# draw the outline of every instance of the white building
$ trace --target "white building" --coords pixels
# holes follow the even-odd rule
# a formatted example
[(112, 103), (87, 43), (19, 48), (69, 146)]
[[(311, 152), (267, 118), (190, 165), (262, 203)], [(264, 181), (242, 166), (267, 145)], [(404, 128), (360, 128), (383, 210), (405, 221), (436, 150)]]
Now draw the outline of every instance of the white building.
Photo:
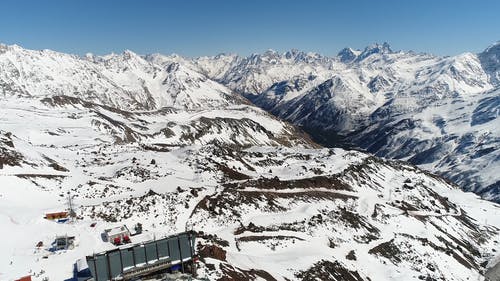
[(121, 226), (105, 230), (105, 236), (107, 241), (116, 244), (126, 243), (130, 242), (130, 232), (127, 227), (125, 225)]

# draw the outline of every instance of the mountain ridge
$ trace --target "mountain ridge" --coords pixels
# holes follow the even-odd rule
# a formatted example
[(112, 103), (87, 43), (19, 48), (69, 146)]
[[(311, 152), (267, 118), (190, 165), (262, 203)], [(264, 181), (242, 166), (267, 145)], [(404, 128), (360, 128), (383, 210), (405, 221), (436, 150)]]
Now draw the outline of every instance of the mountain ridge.
[[(282, 53), (271, 50), (264, 53), (242, 57), (235, 54), (187, 58), (175, 54), (168, 56), (157, 54), (139, 56), (128, 49), (120, 54), (80, 57), (48, 50), (36, 51), (26, 50), (16, 45), (1, 45), (0, 66), (3, 70), (0, 80), (0, 89), (4, 96), (8, 94), (49, 96), (53, 94), (81, 96), (88, 100), (127, 110), (155, 110), (162, 107), (184, 107), (188, 109), (229, 106), (236, 103), (244, 96), (260, 107), (281, 118), (301, 127), (320, 143), (327, 146), (357, 147), (380, 156), (408, 160), (420, 166), (424, 150), (435, 161), (433, 165), (424, 165), (428, 169), (438, 172), (455, 181), (466, 189), (481, 193), (495, 188), (499, 180), (493, 176), (483, 177), (479, 172), (487, 161), (457, 169), (447, 154), (461, 155), (450, 150), (461, 145), (450, 143), (454, 139), (470, 139), (462, 134), (482, 135), (477, 120), (490, 124), (488, 142), (495, 147), (500, 137), (495, 127), (498, 119), (494, 112), (499, 108), (493, 97), (481, 99), (482, 95), (492, 95), (498, 87), (500, 43), (493, 44), (479, 54), (466, 53), (451, 57), (441, 57), (420, 53), (393, 51), (387, 43), (368, 45), (362, 52), (344, 48), (335, 58), (293, 49)], [(461, 112), (468, 114), (469, 122), (449, 109), (446, 117), (428, 108), (447, 108), (457, 102), (470, 109)], [(397, 143), (394, 137), (379, 138), (379, 143), (386, 143), (386, 147), (377, 148), (361, 140), (372, 139), (384, 131), (397, 131), (402, 139)], [(435, 125), (433, 120), (461, 119), (471, 127), (468, 133), (461, 132), (459, 126), (449, 127), (445, 121)], [(398, 150), (405, 151), (410, 142), (418, 148), (409, 155), (392, 154), (388, 151)], [(437, 139), (426, 133), (415, 136), (418, 130), (439, 132)], [(500, 195), (484, 192), (483, 197), (499, 201)], [(460, 178), (470, 166), (475, 170), (467, 179)], [(480, 110), (489, 99), (493, 107), (487, 112)], [(429, 120), (424, 123), (411, 120), (415, 114)], [(400, 127), (405, 122), (404, 117), (418, 126)], [(498, 167), (498, 161), (494, 160), (490, 165)], [(423, 111), (436, 116), (422, 116)], [(498, 155), (498, 148), (488, 154)], [(402, 135), (402, 128), (406, 128), (407, 136)], [(397, 147), (387, 147), (390, 142)], [(470, 154), (471, 159), (478, 155)]]
[[(195, 230), (201, 259), (198, 275), (214, 280), (236, 276), (253, 281), (265, 275), (270, 280), (345, 280), (334, 272), (345, 272), (346, 276), (359, 276), (358, 280), (420, 280), (424, 278), (451, 280), (483, 279), (486, 269), (496, 264), (499, 235), (498, 204), (479, 199), (475, 194), (462, 192), (458, 187), (436, 176), (404, 162), (382, 159), (362, 152), (315, 147), (298, 135), (288, 134), (278, 135), (280, 125), (253, 107), (242, 105), (230, 108), (191, 111), (181, 108), (164, 108), (157, 111), (126, 111), (68, 96), (54, 96), (41, 99), (22, 97), (1, 99), (3, 129), (0, 133), (0, 180), (4, 188), (0, 192), (0, 221), (12, 243), (0, 243), (0, 250), (8, 254), (0, 256), (0, 273), (7, 278), (17, 278), (32, 268), (34, 280), (50, 279), (63, 280), (72, 276), (74, 261), (94, 252), (113, 249), (114, 245), (101, 239), (100, 233), (113, 226), (142, 224), (144, 233), (132, 237), (134, 242), (146, 241), (184, 230)], [(43, 213), (64, 209), (68, 192), (73, 196), (78, 218), (72, 223), (60, 224), (42, 218)], [(33, 243), (39, 241), (49, 246), (55, 232), (76, 236), (77, 243), (74, 249), (52, 253), (44, 247), (33, 250)]]
[[(383, 124), (391, 124), (405, 121), (400, 119), (407, 115), (420, 115), (424, 112), (432, 113), (429, 119), (442, 120), (452, 120), (463, 119), (464, 124), (472, 124), (469, 134), (482, 135), (478, 130), (486, 129), (490, 134), (488, 142), (495, 147), (500, 137), (498, 131), (498, 114), (485, 118), (477, 116), (473, 117), (488, 120), (489, 127), (473, 128), (476, 123), (465, 118), (472, 118), (474, 112), (483, 112), (473, 107), (480, 104), (481, 96), (486, 97), (499, 88), (498, 79), (499, 72), (498, 49), (499, 44), (495, 43), (479, 54), (466, 53), (449, 57), (440, 57), (427, 54), (402, 51), (393, 52), (388, 44), (374, 44), (361, 51), (346, 49), (342, 50), (337, 57), (330, 58), (330, 65), (320, 64), (292, 64), (284, 59), (281, 64), (270, 64), (264, 63), (248, 66), (245, 62), (233, 67), (224, 78), (217, 77), (217, 80), (245, 96), (264, 109), (303, 128), (317, 141), (327, 146), (341, 145), (347, 147), (358, 147), (380, 156), (393, 157), (377, 149), (373, 149), (360, 139), (370, 139), (370, 131), (364, 133), (364, 129)], [(481, 164), (460, 168), (456, 171), (443, 169), (445, 158), (439, 158), (447, 153), (458, 156), (457, 152), (435, 149), (436, 153), (431, 153), (427, 144), (407, 157), (400, 155), (395, 159), (405, 159), (419, 165), (416, 155), (427, 149), (429, 157), (436, 160), (433, 166), (426, 165), (426, 168), (440, 173), (451, 179), (455, 180), (469, 169), (480, 170), (487, 163), (493, 167), (500, 167), (497, 160), (486, 160)], [(423, 142), (434, 143), (437, 147), (444, 145), (428, 134), (415, 137), (414, 130), (436, 131), (426, 124), (424, 128), (406, 127), (408, 136), (398, 135), (402, 138), (399, 144), (389, 140), (389, 136), (382, 142), (396, 144), (395, 150), (411, 143)], [(470, 176), (475, 180), (457, 180), (459, 184), (467, 190), (474, 190), (479, 193), (490, 185), (498, 185), (498, 176), (481, 177), (480, 172)], [(461, 110), (466, 116), (453, 116), (457, 112), (447, 111), (448, 116), (440, 116), (440, 111), (432, 111), (427, 109), (451, 107), (457, 101), (469, 110)], [(460, 139), (464, 133), (459, 127), (447, 127), (448, 122), (443, 122), (439, 135)], [(485, 198), (498, 201), (500, 196), (484, 193)], [(379, 132), (392, 131), (390, 127), (380, 126)], [(493, 159), (498, 155), (498, 148), (491, 152)], [(493, 107), (492, 112), (498, 111), (498, 107)], [(385, 147), (383, 151), (389, 151), (390, 147)], [(452, 145), (460, 148), (460, 144)]]
[[(479, 62), (462, 59), (438, 59), (425, 55), (410, 55), (399, 52), (387, 54), (373, 53), (362, 60), (368, 67), (355, 68), (324, 57), (297, 52), (280, 55), (270, 51), (265, 58), (224, 56), (194, 60), (176, 56), (151, 55), (141, 56), (129, 51), (102, 57), (87, 56), (83, 58), (50, 51), (28, 51), (16, 46), (14, 51), (0, 53), (0, 182), (0, 221), (7, 243), (0, 244), (0, 276), (9, 280), (31, 273), (33, 280), (65, 280), (74, 276), (74, 263), (87, 255), (117, 248), (100, 235), (108, 228), (142, 223), (143, 233), (130, 237), (134, 242), (145, 242), (173, 233), (189, 230), (195, 232), (200, 259), (198, 274), (211, 280), (339, 280), (483, 280), (487, 270), (497, 264), (500, 236), (499, 205), (463, 191), (453, 183), (401, 160), (384, 159), (360, 151), (320, 147), (297, 127), (252, 104), (247, 98), (272, 112), (282, 103), (297, 105), (282, 109), (295, 119), (327, 128), (319, 117), (327, 117), (328, 125), (356, 128), (370, 110), (381, 107), (373, 117), (377, 122), (363, 123), (364, 131), (373, 132), (362, 139), (387, 154), (404, 152), (418, 161), (429, 157), (411, 151), (420, 147), (431, 150), (437, 142), (452, 148), (456, 139), (445, 132), (454, 127), (490, 129), (497, 116), (497, 91), (492, 90), (483, 96), (479, 94), (449, 93), (442, 83), (453, 76), (463, 80), (457, 89), (482, 88), (485, 77), (467, 80)], [(404, 76), (400, 70), (417, 63), (429, 64), (444, 66), (443, 76), (418, 68), (420, 74), (431, 78), (438, 91), (414, 90), (431, 101), (455, 100), (428, 108), (411, 93), (397, 92), (391, 104), (385, 101), (385, 92)], [(495, 135), (475, 135), (473, 130), (458, 137), (456, 159), (471, 167), (478, 167), (495, 154)], [(390, 127), (397, 141), (408, 133), (440, 136), (433, 144), (417, 138), (406, 150), (399, 148), (386, 152), (383, 144), (395, 141), (382, 132)], [(44, 213), (67, 210), (69, 195), (77, 216), (65, 224), (43, 219)], [(51, 253), (50, 245), (58, 234), (75, 236), (74, 248)], [(413, 116), (414, 108), (456, 113), (466, 116), (458, 119), (421, 112), (421, 116)], [(309, 115), (299, 107), (302, 99), (308, 99)], [(445, 160), (444, 170), (463, 168)], [(398, 119), (386, 119), (388, 112), (397, 112)], [(386, 64), (407, 59), (406, 66)], [(338, 124), (331, 124), (332, 117), (338, 118)]]

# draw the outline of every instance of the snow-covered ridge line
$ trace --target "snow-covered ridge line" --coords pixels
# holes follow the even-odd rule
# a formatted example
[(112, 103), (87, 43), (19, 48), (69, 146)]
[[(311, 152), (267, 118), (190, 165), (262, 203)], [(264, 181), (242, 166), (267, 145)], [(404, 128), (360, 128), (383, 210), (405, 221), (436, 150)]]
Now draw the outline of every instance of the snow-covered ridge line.
[[(293, 280), (327, 280), (339, 272), (365, 280), (418, 280), (425, 278), (452, 280), (484, 280), (484, 271), (497, 260), (500, 223), (498, 205), (461, 190), (438, 177), (403, 162), (383, 160), (358, 151), (318, 148), (289, 125), (248, 104), (236, 104), (219, 108), (185, 109), (168, 107), (151, 110), (125, 110), (77, 97), (51, 95), (40, 97), (6, 97), (0, 99), (0, 164), (0, 226), (9, 242), (0, 244), (0, 279), (12, 280), (31, 273), (34, 280), (65, 280), (73, 276), (73, 265), (77, 259), (116, 247), (101, 238), (103, 230), (125, 224), (131, 229), (138, 222), (142, 223), (144, 233), (130, 237), (136, 243), (187, 230), (196, 230), (202, 258), (199, 275), (213, 280), (238, 276), (244, 279)], [(72, 224), (60, 224), (43, 218), (44, 214), (66, 209), (68, 192), (72, 195), (78, 219)], [(53, 253), (47, 250), (57, 234), (75, 236), (75, 248)], [(36, 248), (40, 240), (44, 246)]]
[[(0, 47), (0, 96), (40, 98), (65, 95), (127, 111), (140, 112), (171, 108), (192, 112), (241, 106), (249, 103), (242, 95), (251, 99), (253, 103), (281, 118), (301, 127), (313, 137), (315, 141), (327, 146), (344, 145), (348, 147), (358, 147), (383, 157), (406, 160), (451, 179), (465, 189), (476, 192), (491, 200), (500, 200), (499, 179), (495, 171), (499, 168), (497, 143), (500, 138), (498, 120), (498, 101), (500, 69), (500, 44), (494, 44), (479, 54), (467, 53), (451, 57), (443, 57), (404, 51), (393, 51), (388, 43), (368, 45), (364, 50), (343, 49), (335, 58), (294, 50), (281, 53), (272, 50), (244, 57), (232, 54), (188, 59), (178, 55), (167, 56), (159, 54), (140, 56), (131, 51), (103, 56), (89, 55), (82, 57), (46, 50), (39, 51), (27, 50), (15, 45)], [(279, 130), (276, 120), (269, 123), (260, 118), (257, 123), (270, 125)]]
[(295, 60), (273, 52), (242, 58), (212, 57), (194, 61), (209, 76), (251, 99), (255, 104), (281, 118), (301, 127), (312, 136), (314, 140), (326, 146), (358, 147), (382, 157), (405, 160), (442, 175), (458, 184), (467, 191), (473, 191), (488, 199), (500, 202), (499, 177), (494, 171), (500, 168), (498, 144), (500, 140), (498, 112), (500, 108), (498, 97), (500, 90), (500, 44), (496, 43), (479, 54), (466, 53), (450, 57), (442, 57), (405, 51), (394, 52), (388, 44), (375, 44), (359, 51), (347, 48), (341, 51), (337, 57), (325, 59), (321, 57), (314, 60)]
[(189, 68), (182, 64), (171, 61), (166, 65), (157, 65), (128, 50), (120, 55), (111, 55), (100, 57), (80, 57), (47, 50), (39, 51), (26, 50), (17, 46), (5, 46), (0, 49), (0, 68), (3, 72), (0, 76), (0, 96), (37, 96), (66, 95), (73, 96), (126, 110), (152, 110), (167, 106), (185, 109), (223, 107), (228, 105), (241, 103), (242, 99), (224, 86)]

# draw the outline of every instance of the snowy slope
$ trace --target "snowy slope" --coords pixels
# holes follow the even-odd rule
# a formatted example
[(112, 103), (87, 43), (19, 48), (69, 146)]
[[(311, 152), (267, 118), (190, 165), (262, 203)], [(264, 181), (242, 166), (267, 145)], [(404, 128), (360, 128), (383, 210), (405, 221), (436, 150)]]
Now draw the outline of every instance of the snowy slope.
[[(34, 280), (65, 280), (72, 276), (74, 261), (87, 255), (114, 247), (100, 238), (104, 229), (124, 224), (132, 228), (137, 221), (143, 224), (145, 233), (132, 237), (133, 242), (145, 241), (172, 233), (191, 229), (198, 232), (202, 259), (199, 275), (214, 280), (237, 277), (246, 280), (345, 280), (349, 276), (355, 280), (419, 280), (423, 278), (450, 280), (483, 280), (485, 269), (500, 259), (497, 252), (500, 235), (499, 206), (467, 193), (437, 177), (406, 164), (382, 160), (360, 152), (318, 148), (287, 124), (272, 118), (263, 111), (247, 105), (231, 106), (221, 109), (191, 111), (169, 108), (153, 111), (126, 111), (67, 96), (54, 96), (40, 99), (14, 97), (1, 99), (0, 176), (0, 224), (9, 243), (0, 243), (0, 280), (10, 280), (31, 273)], [(73, 196), (78, 218), (74, 223), (60, 224), (42, 218), (45, 213), (67, 209), (67, 192)], [(56, 235), (76, 235), (75, 249), (52, 253), (46, 250)], [(40, 240), (46, 246), (35, 248)]]
[[(500, 220), (499, 205), (462, 191), (451, 183), (408, 164), (380, 159), (358, 151), (321, 148), (298, 129), (258, 108), (233, 92), (238, 91), (268, 110), (278, 110), (285, 104), (298, 106), (289, 113), (300, 121), (312, 117), (301, 113), (300, 100), (306, 101), (313, 114), (326, 103), (343, 110), (346, 116), (329, 109), (349, 131), (362, 124), (369, 137), (382, 135), (383, 128), (394, 128), (395, 135), (382, 140), (394, 146), (409, 134), (417, 140), (440, 134), (434, 142), (445, 142), (454, 152), (455, 163), (449, 161), (417, 163), (428, 169), (446, 172), (475, 167), (490, 161), (472, 174), (494, 181), (497, 153), (498, 90), (492, 90), (491, 70), (483, 75), (472, 75), (483, 64), (473, 55), (445, 58), (391, 51), (388, 45), (374, 45), (361, 52), (346, 49), (343, 58), (327, 58), (316, 54), (291, 51), (281, 55), (273, 51), (244, 58), (229, 54), (192, 60), (176, 56), (153, 55), (142, 57), (128, 51), (120, 55), (78, 57), (49, 51), (29, 51), (16, 46), (2, 46), (0, 54), (0, 226), (8, 243), (0, 243), (0, 280), (11, 280), (29, 274), (36, 280), (65, 280), (72, 277), (74, 262), (83, 256), (114, 247), (100, 238), (104, 229), (125, 224), (132, 228), (138, 221), (144, 225), (145, 233), (132, 237), (135, 243), (186, 230), (197, 230), (201, 259), (199, 275), (214, 280), (235, 279), (250, 280), (484, 280), (485, 271), (499, 262)], [(61, 224), (43, 219), (44, 213), (66, 210), (68, 192), (73, 198), (78, 218), (73, 223)], [(384, 91), (422, 70), (422, 80), (435, 90), (423, 90), (415, 85), (405, 85), (406, 90), (390, 95)], [(56, 235), (76, 236), (76, 248), (53, 253), (47, 250)], [(419, 121), (421, 130), (407, 131), (394, 117)], [(442, 84), (464, 76), (456, 88), (464, 91), (450, 94)], [(441, 75), (423, 70), (426, 64), (447, 68)], [(403, 159), (414, 162), (427, 156), (411, 158), (412, 150)], [(366, 92), (366, 82), (373, 86), (373, 92)], [(425, 94), (426, 99), (415, 103), (417, 96)], [(486, 192), (497, 194), (495, 185)], [(434, 115), (443, 116), (442, 120), (428, 118)], [(446, 67), (451, 64), (463, 74)], [(405, 147), (383, 153), (396, 153)], [(372, 119), (383, 127), (372, 126)], [(41, 240), (43, 247), (34, 247)], [(227, 73), (236, 68), (241, 72)]]
[[(359, 147), (380, 156), (407, 160), (433, 172), (437, 172), (456, 182), (466, 190), (474, 191), (491, 200), (498, 200), (498, 177), (493, 173), (480, 171), (498, 169), (498, 101), (499, 44), (494, 44), (478, 55), (468, 53), (452, 57), (440, 57), (392, 50), (388, 43), (371, 45), (361, 51), (345, 48), (334, 58), (293, 50), (281, 54), (271, 50), (245, 57), (229, 54), (191, 59), (175, 55), (166, 56), (159, 54), (140, 56), (130, 51), (99, 57), (91, 54), (81, 57), (46, 50), (40, 51), (27, 50), (17, 46), (0, 45), (0, 93), (5, 97), (17, 96), (42, 98), (57, 95), (69, 96), (125, 110), (157, 110), (165, 107), (194, 110), (221, 108), (247, 103), (239, 94), (246, 96), (256, 105), (304, 129), (318, 142), (327, 146)], [(462, 147), (483, 147), (486, 138), (488, 155), (476, 154), (477, 149), (462, 149)], [(473, 120), (488, 120), (481, 126), (476, 126)], [(461, 158), (473, 160), (456, 163)], [(384, 132), (395, 132), (391, 136)]]
[[(499, 166), (500, 119), (498, 119), (500, 92), (499, 89), (471, 96), (443, 98), (438, 102), (420, 110), (401, 114), (394, 118), (372, 123), (364, 129), (362, 133), (352, 134), (354, 141), (377, 155), (387, 157), (406, 160), (429, 170), (434, 171), (457, 183), (465, 189), (480, 194), (487, 199), (495, 201), (500, 201), (500, 194), (498, 187), (499, 178), (497, 173)], [(392, 105), (386, 105), (378, 109), (382, 112)]]
[[(499, 169), (498, 155), (499, 125), (498, 116), (499, 70), (500, 44), (494, 44), (479, 54), (467, 53), (452, 57), (443, 57), (392, 50), (388, 43), (371, 45), (360, 51), (347, 48), (338, 53), (337, 57), (329, 58), (297, 52), (295, 56), (267, 52), (263, 54), (231, 60), (225, 74), (216, 74), (213, 78), (251, 99), (255, 104), (268, 111), (303, 128), (317, 141), (327, 146), (355, 146), (384, 157), (407, 160), (424, 168), (439, 173), (456, 182), (466, 190), (474, 191), (491, 200), (500, 200), (498, 189), (498, 176), (490, 172)], [(196, 61), (198, 66), (209, 70), (225, 61), (213, 56), (211, 64), (207, 63), (207, 57)], [(475, 152), (487, 147), (487, 155)], [(482, 120), (480, 126), (475, 120)]]
[[(43, 219), (43, 213), (65, 209), (67, 191), (71, 192), (82, 211), (110, 200), (140, 198), (150, 190), (165, 194), (175, 191), (178, 186), (188, 187), (211, 188), (217, 184), (218, 172), (202, 173), (196, 151), (208, 145), (235, 147), (249, 147), (255, 145), (313, 147), (317, 146), (292, 126), (277, 119), (260, 109), (246, 104), (240, 104), (212, 110), (205, 109), (189, 110), (174, 108), (164, 108), (154, 111), (126, 111), (68, 96), (54, 96), (41, 99), (14, 97), (0, 99), (2, 129), (0, 133), (0, 220), (2, 229), (10, 229), (10, 234), (6, 234), (14, 243), (1, 245), (0, 280), (10, 280), (31, 273), (39, 275), (36, 281), (48, 276), (52, 280), (62, 280), (71, 277), (72, 265), (77, 259), (96, 251), (111, 248), (110, 244), (102, 242), (99, 232), (113, 225), (98, 218), (99, 224), (95, 230), (88, 227), (98, 212), (81, 215), (81, 221), (72, 225), (58, 224)], [(40, 241), (48, 246), (55, 235), (76, 235), (79, 246), (67, 254), (53, 254), (43, 249), (35, 249), (34, 245)], [(183, 230), (183, 221), (179, 220), (172, 226), (159, 228), (157, 236)], [(171, 207), (184, 211), (184, 204), (170, 200)], [(153, 238), (152, 232), (134, 239), (145, 240)]]

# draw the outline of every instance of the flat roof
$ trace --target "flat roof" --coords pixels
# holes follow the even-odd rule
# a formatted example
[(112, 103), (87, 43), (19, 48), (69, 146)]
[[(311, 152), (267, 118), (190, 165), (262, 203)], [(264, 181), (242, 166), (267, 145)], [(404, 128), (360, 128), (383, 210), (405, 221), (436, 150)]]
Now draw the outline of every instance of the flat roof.
[(125, 232), (129, 232), (128, 228), (124, 225), (124, 226), (117, 227), (110, 229), (105, 230), (105, 231), (109, 237), (110, 236), (119, 234), (123, 234)]

